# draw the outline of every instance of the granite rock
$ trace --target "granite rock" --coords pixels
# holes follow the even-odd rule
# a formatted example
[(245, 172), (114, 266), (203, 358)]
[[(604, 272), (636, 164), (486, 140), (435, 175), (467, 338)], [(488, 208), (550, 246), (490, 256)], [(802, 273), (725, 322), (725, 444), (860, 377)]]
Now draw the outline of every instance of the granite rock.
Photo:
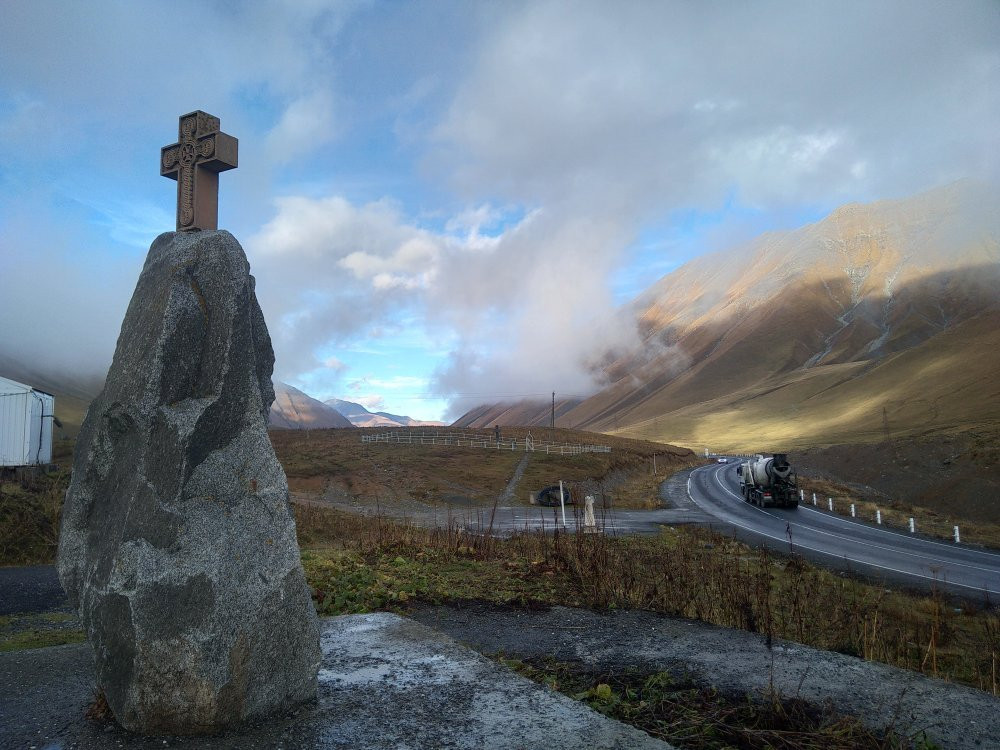
[(245, 255), (236, 239), (226, 231), (163, 234), (153, 242), (126, 315), (104, 390), (91, 405), (78, 440), (72, 478), (64, 506), (58, 565), (61, 583), (80, 614), (96, 658), (97, 681), (118, 721), (127, 729), (148, 734), (193, 734), (207, 732), (289, 708), (315, 696), (320, 658), (318, 624), (301, 566), (286, 479), (267, 435), (268, 412), (274, 396), (271, 380), (274, 356)]

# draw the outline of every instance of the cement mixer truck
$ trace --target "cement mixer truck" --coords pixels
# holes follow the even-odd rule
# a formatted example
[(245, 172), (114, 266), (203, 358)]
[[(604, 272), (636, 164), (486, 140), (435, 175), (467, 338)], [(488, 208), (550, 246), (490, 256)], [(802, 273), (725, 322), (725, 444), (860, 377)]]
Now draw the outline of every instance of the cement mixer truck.
[(743, 463), (739, 468), (741, 490), (744, 500), (760, 507), (772, 506), (789, 507), (797, 507), (799, 498), (796, 475), (785, 454), (773, 454), (772, 457), (759, 456)]

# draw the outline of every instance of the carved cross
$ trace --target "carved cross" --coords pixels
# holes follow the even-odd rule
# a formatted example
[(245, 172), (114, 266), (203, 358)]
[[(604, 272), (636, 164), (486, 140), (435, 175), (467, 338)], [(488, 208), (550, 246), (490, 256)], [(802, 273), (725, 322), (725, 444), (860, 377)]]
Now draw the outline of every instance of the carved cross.
[(161, 149), (161, 175), (177, 180), (177, 231), (215, 230), (218, 224), (218, 172), (237, 168), (238, 140), (230, 135), (220, 132), (220, 119), (199, 110), (179, 117), (179, 142)]

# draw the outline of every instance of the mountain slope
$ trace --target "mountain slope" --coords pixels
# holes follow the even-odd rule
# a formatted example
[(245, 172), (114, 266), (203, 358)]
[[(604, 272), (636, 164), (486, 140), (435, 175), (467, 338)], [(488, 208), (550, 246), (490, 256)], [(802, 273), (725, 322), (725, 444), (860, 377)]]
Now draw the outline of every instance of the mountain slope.
[[(510, 403), (496, 403), (478, 406), (457, 419), (451, 426), (467, 428), (484, 428), (499, 424), (503, 426), (549, 427), (552, 417), (552, 402), (526, 400)], [(566, 427), (571, 425), (563, 417), (582, 402), (579, 398), (555, 401), (555, 416), (556, 426)]]
[(964, 182), (909, 199), (843, 207), (820, 222), (794, 231), (766, 234), (746, 246), (693, 261), (658, 281), (625, 312), (638, 322), (645, 344), (640, 350), (609, 353), (603, 368), (610, 385), (566, 414), (566, 423), (601, 430), (634, 433), (689, 445), (753, 449), (767, 442), (784, 446), (878, 439), (887, 423), (906, 433), (1000, 419), (1000, 394), (990, 386), (999, 362), (993, 325), (1000, 303), (1000, 221), (992, 206), (995, 192)]
[(291, 386), (279, 381), (274, 381), (275, 399), (272, 405), (269, 417), (270, 427), (281, 429), (305, 429), (348, 428), (353, 427), (352, 423), (335, 409)]

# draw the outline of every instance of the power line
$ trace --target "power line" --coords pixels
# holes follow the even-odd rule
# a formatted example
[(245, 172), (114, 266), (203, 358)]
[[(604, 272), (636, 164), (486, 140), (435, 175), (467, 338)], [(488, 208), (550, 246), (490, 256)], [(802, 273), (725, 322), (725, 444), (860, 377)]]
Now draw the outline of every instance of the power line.
[[(427, 394), (395, 395), (388, 389), (371, 389), (380, 391), (384, 398), (390, 398), (394, 400), (438, 400), (469, 399), (504, 400), (514, 398), (536, 398), (543, 400), (550, 393), (527, 393), (523, 394), (511, 393), (486, 393), (476, 394), (472, 393), (458, 394)], [(582, 394), (570, 394), (563, 397), (563, 400), (572, 399), (584, 399), (589, 396)], [(350, 400), (350, 398), (345, 398), (344, 400)]]

